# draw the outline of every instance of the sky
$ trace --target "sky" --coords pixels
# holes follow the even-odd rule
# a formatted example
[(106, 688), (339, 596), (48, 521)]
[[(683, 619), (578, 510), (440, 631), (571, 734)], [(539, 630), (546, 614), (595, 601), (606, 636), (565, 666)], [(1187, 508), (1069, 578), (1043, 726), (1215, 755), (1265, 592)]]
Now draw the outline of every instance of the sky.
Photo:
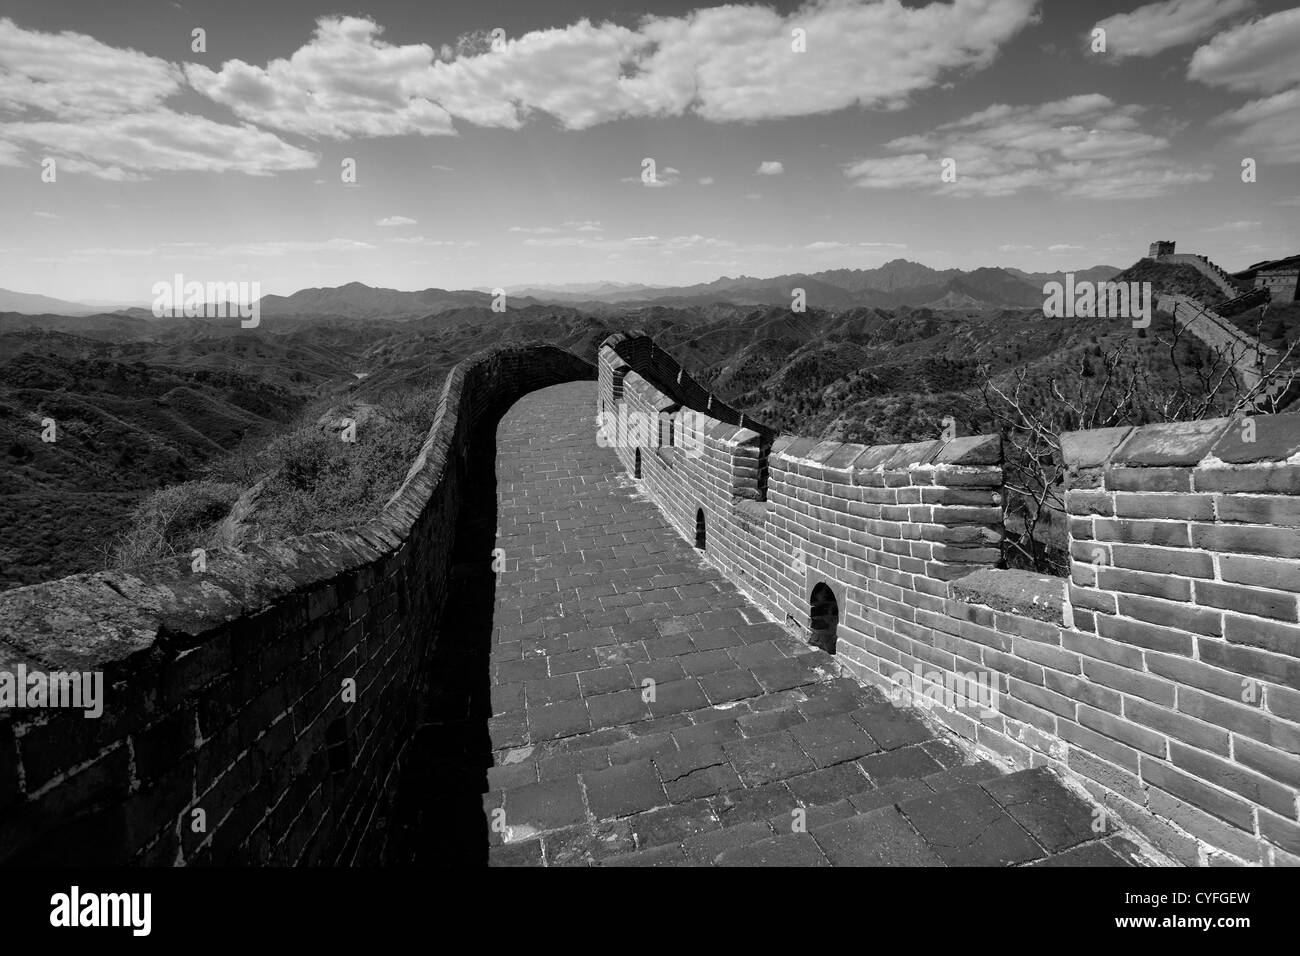
[[(148, 303), (159, 280), (259, 282), (264, 294), (357, 281), (380, 287), (468, 289), (603, 281), (669, 285), (837, 268), (872, 268), (901, 257), (939, 268), (1001, 266), (1044, 272), (1133, 263), (1159, 238), (1233, 269), (1300, 250), (1300, 8), (1262, 0), (1164, 0), (1152, 4), (1058, 0), (848, 0), (712, 6), (627, 0), (358, 0), (346, 9), (307, 0), (77, 0), (0, 0), (0, 287), (78, 301)], [(1254, 182), (1243, 182), (1244, 160), (1254, 160)]]

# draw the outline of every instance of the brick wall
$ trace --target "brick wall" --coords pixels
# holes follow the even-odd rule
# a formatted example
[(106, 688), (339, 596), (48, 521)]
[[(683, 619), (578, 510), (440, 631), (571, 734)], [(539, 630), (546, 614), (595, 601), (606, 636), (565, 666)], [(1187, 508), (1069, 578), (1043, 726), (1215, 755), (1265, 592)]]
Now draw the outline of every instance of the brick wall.
[[(978, 748), (1018, 767), (1052, 765), (1086, 787), (1115, 814), (1183, 863), (1300, 863), (1297, 799), (1300, 777), (1300, 627), (1296, 619), (1300, 571), (1300, 415), (1252, 418), (1253, 442), (1232, 442), (1245, 423), (1216, 422), (1082, 433), (1064, 439), (1073, 470), (1068, 497), (1075, 576), (1069, 581), (998, 570), (1002, 473), (996, 435), (874, 447), (777, 435), (713, 415), (673, 359), (636, 334), (610, 337), (601, 348), (599, 399), (608, 424), (624, 411), (674, 422), (669, 448), (664, 427), (617, 451), (631, 475), (640, 451), (641, 486), (688, 541), (695, 539), (698, 512), (705, 517), (705, 557), (769, 612), (807, 635), (814, 587), (826, 583), (839, 610), (837, 657), (853, 676), (914, 700)], [(997, 688), (993, 709), (959, 692), (975, 677)]]
[[(476, 433), (522, 393), (559, 382), (596, 378), (591, 365), (556, 347), (490, 349), (459, 363), (449, 374), (430, 434), (403, 484), (377, 519), (350, 531), (314, 534), (238, 553), (209, 552), (206, 572), (191, 573), (189, 559), (122, 572), (80, 575), (0, 594), (0, 670), (103, 671), (106, 709), (99, 720), (68, 710), (0, 710), (0, 863), (337, 864), (375, 859), (377, 837), (367, 824), (388, 799), (395, 763), (439, 677), (426, 666), (435, 645), (451, 572), (451, 546), (466, 473), (466, 452)], [(356, 703), (344, 702), (344, 679), (355, 680)], [(203, 811), (206, 827), (195, 833), (196, 810)]]

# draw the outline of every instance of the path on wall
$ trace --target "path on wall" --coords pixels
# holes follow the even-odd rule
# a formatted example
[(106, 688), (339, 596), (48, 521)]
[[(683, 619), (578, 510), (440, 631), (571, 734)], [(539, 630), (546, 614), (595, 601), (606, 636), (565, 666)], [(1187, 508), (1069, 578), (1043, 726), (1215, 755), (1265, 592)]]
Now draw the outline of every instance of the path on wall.
[[(967, 762), (951, 739), (930, 728), (915, 711), (892, 706), (879, 691), (835, 675), (834, 658), (808, 647), (759, 612), (670, 528), (654, 504), (638, 496), (613, 453), (595, 444), (595, 385), (581, 381), (528, 394), (507, 413), (497, 430), (496, 507), (466, 508), (458, 541), (491, 550), (483, 535), (493, 517), (506, 564), (490, 598), (481, 573), (468, 576), (451, 617), (462, 663), (465, 700), (425, 728), (405, 763), (400, 810), (390, 830), (390, 857), (420, 864), (487, 861), (490, 865), (829, 865), (1125, 865), (1136, 848), (1121, 836), (1097, 838), (1092, 809), (1043, 769), (1003, 775), (992, 764)], [(477, 784), (475, 813), (466, 813), (469, 783)], [(465, 634), (483, 636), (479, 648), (465, 644)]]

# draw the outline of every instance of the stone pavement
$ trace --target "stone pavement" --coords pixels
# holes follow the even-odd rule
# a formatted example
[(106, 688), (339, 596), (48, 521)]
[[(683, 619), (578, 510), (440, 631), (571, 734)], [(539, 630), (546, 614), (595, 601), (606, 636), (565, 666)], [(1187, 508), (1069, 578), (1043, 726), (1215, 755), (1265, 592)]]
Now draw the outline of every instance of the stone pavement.
[[(653, 504), (641, 497), (612, 451), (597, 447), (594, 434), (595, 384), (581, 381), (528, 394), (506, 414), (497, 432), (496, 547), (504, 550), (506, 569), (496, 579), (490, 638), (490, 715), (480, 758), (481, 838), (489, 865), (1130, 865), (1137, 848), (1121, 835), (1094, 835), (1092, 809), (1043, 769), (1004, 775), (995, 765), (966, 759), (949, 735), (932, 729), (915, 710), (892, 706), (880, 691), (839, 676), (833, 659), (770, 622), (673, 530)], [(435, 861), (433, 851), (416, 850), (414, 863)], [(425, 813), (437, 797), (424, 789)]]

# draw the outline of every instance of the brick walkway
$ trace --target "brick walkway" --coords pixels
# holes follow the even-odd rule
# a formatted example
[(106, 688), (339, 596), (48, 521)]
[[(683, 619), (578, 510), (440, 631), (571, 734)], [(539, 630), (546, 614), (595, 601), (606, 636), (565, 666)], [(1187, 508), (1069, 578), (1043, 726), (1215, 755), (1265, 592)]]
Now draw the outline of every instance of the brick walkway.
[[(490, 865), (510, 865), (1126, 865), (1135, 847), (1120, 836), (1095, 837), (1092, 810), (1043, 770), (1003, 775), (991, 764), (967, 762), (950, 739), (931, 730), (914, 711), (892, 706), (879, 691), (835, 675), (834, 659), (800, 642), (764, 616), (670, 528), (655, 506), (638, 496), (615, 455), (594, 443), (595, 385), (587, 382), (553, 387), (526, 396), (505, 416), (497, 433), (497, 547), (504, 549), (508, 569), (497, 578), (492, 622), (490, 760), (482, 801)], [(645, 680), (653, 681), (653, 699), (642, 696)]]

